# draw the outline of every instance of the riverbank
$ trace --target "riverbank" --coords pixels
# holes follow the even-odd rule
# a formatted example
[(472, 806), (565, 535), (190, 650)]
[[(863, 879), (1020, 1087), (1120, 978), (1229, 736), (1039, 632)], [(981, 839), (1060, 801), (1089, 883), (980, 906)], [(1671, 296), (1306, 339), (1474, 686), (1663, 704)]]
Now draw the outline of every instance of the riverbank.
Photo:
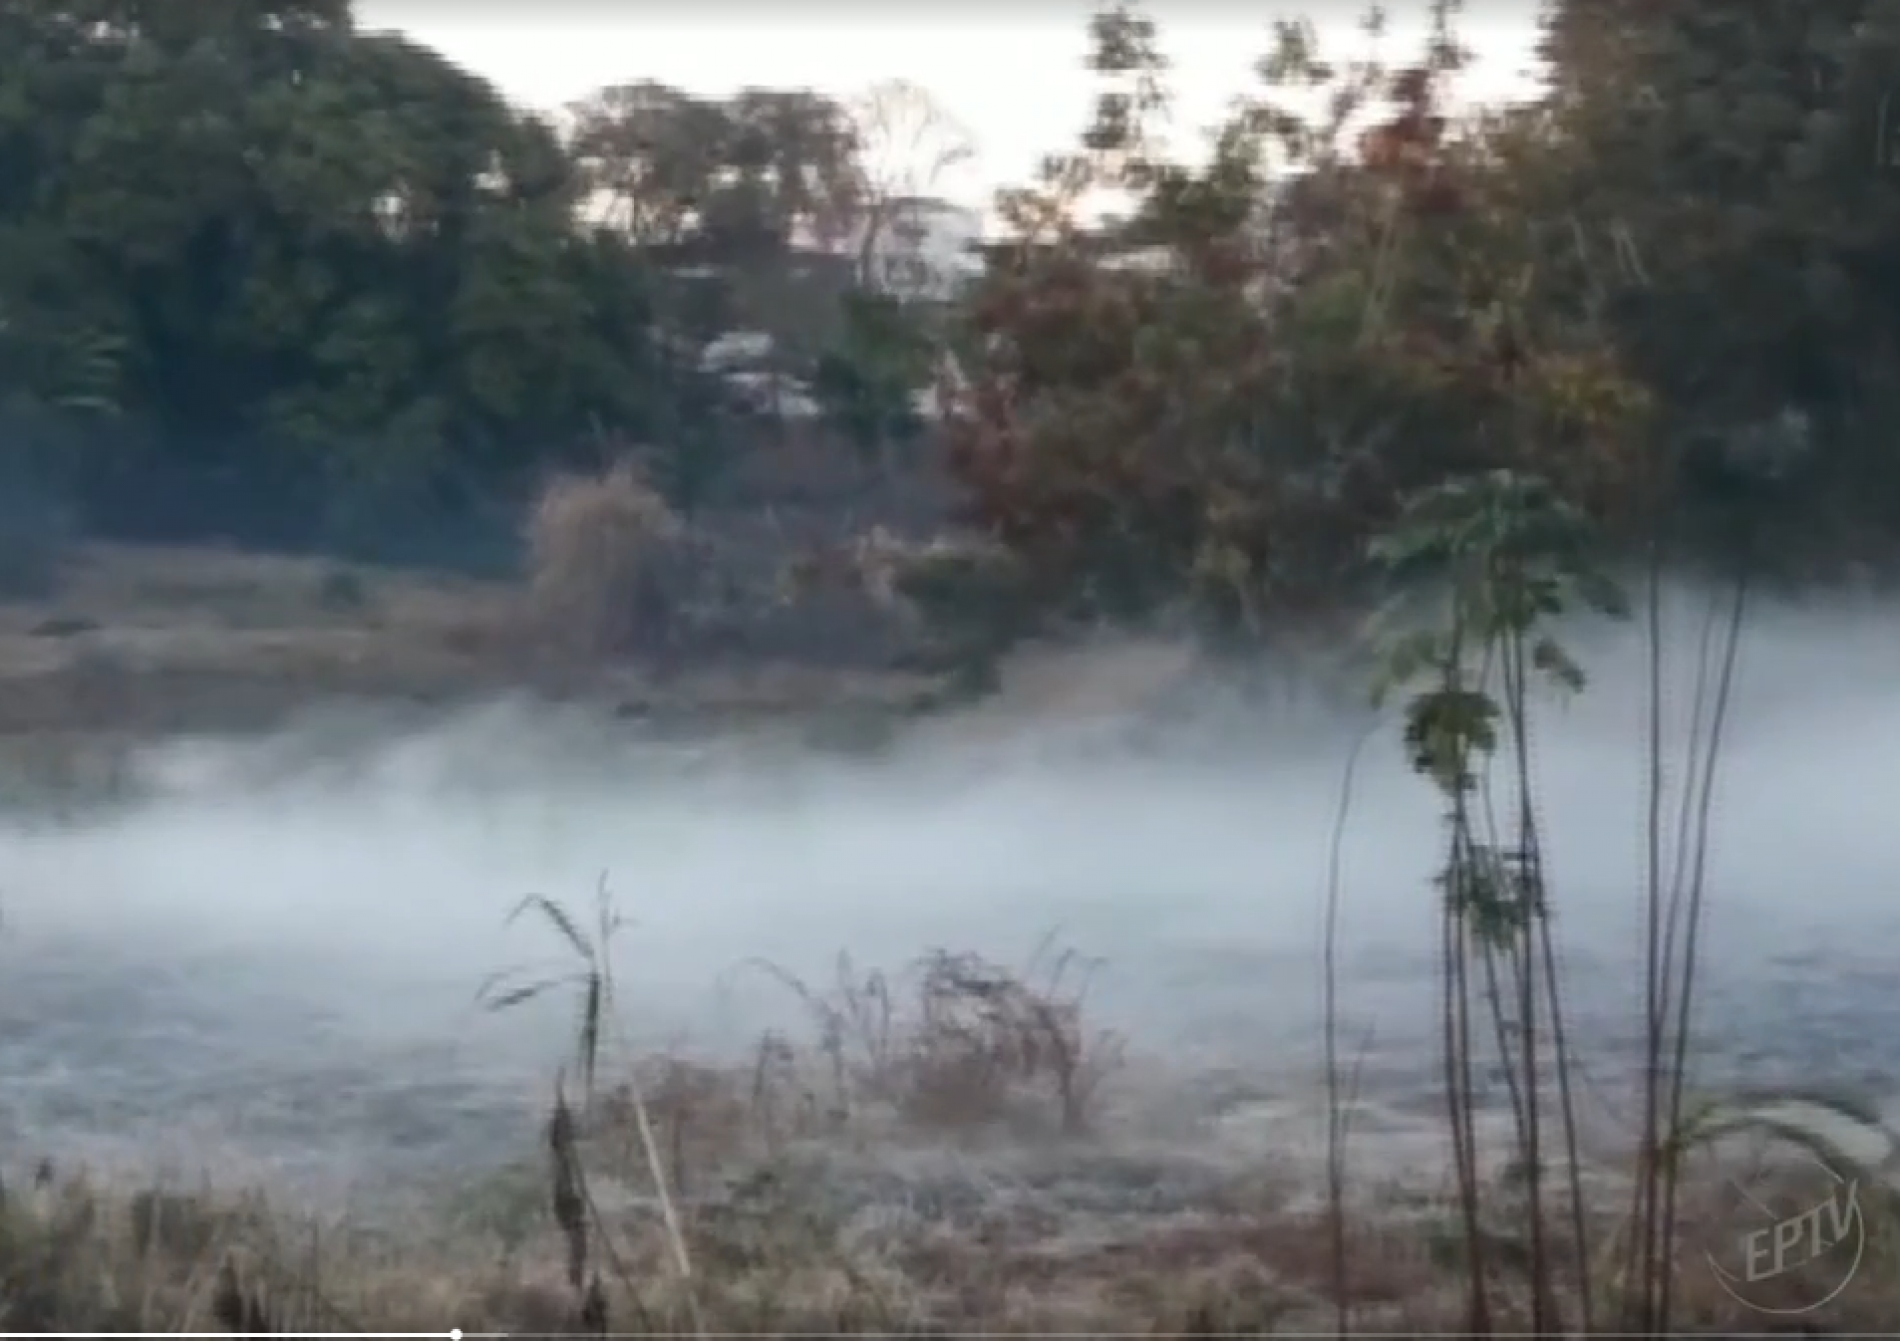
[(739, 658), (712, 661), (687, 676), (568, 654), (536, 630), (527, 589), (520, 584), (213, 549), (94, 545), (74, 549), (52, 593), (0, 604), (0, 736), (86, 732), (155, 737), (179, 732), (265, 731), (322, 703), (466, 704), (510, 693), (594, 704), (628, 716), (665, 715), (734, 718), (804, 711), (843, 701), (902, 705), (939, 684), (935, 676)]

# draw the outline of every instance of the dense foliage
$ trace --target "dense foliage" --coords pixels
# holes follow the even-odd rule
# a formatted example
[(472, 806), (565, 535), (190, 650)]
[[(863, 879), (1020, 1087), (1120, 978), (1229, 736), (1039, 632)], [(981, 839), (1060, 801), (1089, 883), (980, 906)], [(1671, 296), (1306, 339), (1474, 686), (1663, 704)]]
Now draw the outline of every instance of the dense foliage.
[[(728, 389), (700, 368), (699, 349), (720, 332), (756, 323), (773, 294), (754, 275), (783, 262), (797, 236), (827, 229), (860, 195), (844, 109), (811, 93), (760, 91), (712, 104), (652, 84), (606, 90), (577, 109), (571, 135), (507, 105), (488, 83), (398, 36), (356, 31), (345, 0), (289, 0), (258, 5), (23, 0), (0, 15), (0, 374), (10, 479), (80, 503), (96, 525), (122, 532), (304, 543), (398, 538), (515, 504), (541, 473), (614, 441), (653, 445), (667, 458), (654, 464), (686, 502), (742, 435)], [(815, 306), (796, 293), (777, 297), (780, 316)]]
[[(674, 505), (689, 512), (740, 460), (777, 449), (784, 435), (702, 355), (724, 332), (769, 331), (771, 372), (796, 375), (843, 452), (883, 473), (941, 447), (972, 519), (1014, 551), (1051, 601), (1128, 615), (1182, 603), (1227, 629), (1330, 604), (1363, 570), (1367, 543), (1417, 489), (1472, 470), (1526, 469), (1611, 523), (1671, 515), (1686, 535), (1747, 503), (1792, 554), (1878, 554), (1900, 512), (1893, 450), (1900, 281), (1892, 242), (1900, 216), (1900, 23), (1863, 0), (1814, 15), (1786, 0), (1731, 6), (1558, 4), (1548, 24), (1551, 89), (1537, 106), (1477, 112), (1447, 106), (1444, 82), (1462, 61), (1448, 5), (1426, 49), (1394, 65), (1326, 62), (1306, 27), (1284, 24), (1206, 162), (1187, 167), (1157, 150), (1150, 126), (1168, 100), (1160, 33), (1135, 11), (1106, 10), (1092, 22), (1103, 96), (1085, 141), (1003, 205), (1016, 230), (954, 310), (875, 289), (860, 250), (890, 220), (892, 185), (865, 167), (865, 118), (807, 89), (751, 90), (721, 102), (645, 81), (599, 91), (557, 124), (508, 105), (488, 83), (399, 36), (358, 30), (345, 0), (19, 0), (0, 14), (0, 457), (15, 498), (57, 499), (112, 533), (426, 550), (459, 527), (511, 521), (548, 472), (636, 443)], [(935, 375), (956, 411), (933, 431), (913, 403)], [(1106, 224), (1083, 206), (1106, 193), (1123, 208)]]
[[(1451, 108), (1444, 89), (1466, 58), (1446, 4), (1424, 49), (1401, 63), (1327, 62), (1308, 26), (1281, 25), (1256, 91), (1220, 130), (1211, 163), (1191, 169), (1152, 157), (1149, 121), (1167, 102), (1154, 25), (1128, 10), (1097, 18), (1095, 65), (1106, 83), (1095, 124), (1076, 155), (1051, 161), (1040, 189), (1016, 200), (1024, 243), (1000, 249), (972, 311), (989, 352), (952, 436), (955, 461), (982, 515), (1064, 599), (1122, 612), (1180, 599), (1224, 627), (1336, 602), (1407, 498), (1446, 479), (1504, 468), (1544, 479), (1633, 542), (1661, 534), (1697, 557), (1731, 553), (1738, 536), (1800, 563), (1881, 556), (1896, 530), (1892, 335), (1900, 303), (1891, 275), (1900, 174), (1876, 155), (1900, 63), (1891, 17), (1874, 5), (1845, 5), (1817, 25), (1792, 5), (1562, 4), (1547, 21), (1552, 88), (1539, 104), (1507, 109)], [(1103, 185), (1131, 204), (1114, 228), (1084, 227), (1079, 205)]]

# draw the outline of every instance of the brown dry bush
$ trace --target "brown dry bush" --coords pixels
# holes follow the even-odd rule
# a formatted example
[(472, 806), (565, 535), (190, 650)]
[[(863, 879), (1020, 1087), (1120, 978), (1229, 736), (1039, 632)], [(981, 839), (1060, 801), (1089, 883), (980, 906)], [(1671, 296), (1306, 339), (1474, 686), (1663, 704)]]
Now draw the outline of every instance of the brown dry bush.
[(1084, 1135), (1092, 1124), (1098, 1087), (1119, 1055), (1116, 1039), (1088, 1031), (1083, 1020), (1081, 990), (1067, 991), (1064, 982), (1076, 961), (1066, 953), (1055, 958), (1045, 975), (1019, 976), (975, 956), (936, 951), (922, 963), (918, 994), (919, 1016), (900, 1074), (906, 1116), (926, 1123), (981, 1121), (1014, 1112), (1017, 1094), (1025, 1089), (1043, 1092), (1053, 1101), (1059, 1127), (1065, 1135)]
[(997, 661), (1032, 631), (1035, 620), (1022, 568), (1002, 548), (976, 538), (939, 535), (927, 541), (908, 539), (879, 524), (847, 541), (828, 540), (811, 546), (782, 566), (776, 583), (779, 609), (824, 628), (832, 645), (850, 640), (876, 646), (885, 662), (928, 674), (950, 673), (964, 693), (979, 694), (995, 686)]
[[(1102, 1083), (1121, 1063), (1120, 1037), (1088, 1026), (1084, 1013), (1089, 966), (1071, 952), (1052, 952), (1046, 944), (1022, 971), (1013, 971), (973, 954), (934, 950), (915, 964), (907, 980), (895, 980), (880, 971), (859, 972), (848, 956), (840, 956), (833, 985), (819, 990), (770, 964), (760, 966), (796, 993), (817, 1027), (819, 1049), (832, 1093), (828, 1114), (839, 1124), (870, 1106), (881, 1106), (909, 1125), (932, 1130), (966, 1129), (1001, 1124), (1052, 1125), (1066, 1136), (1085, 1135), (1095, 1125)], [(776, 1038), (772, 1045), (781, 1054), (790, 1044)]]
[(525, 539), (530, 560), (532, 607), (542, 632), (581, 654), (609, 656), (657, 650), (672, 636), (678, 613), (678, 579), (686, 534), (684, 525), (634, 465), (622, 463), (597, 476), (565, 475), (554, 478), (544, 489), (528, 517)]

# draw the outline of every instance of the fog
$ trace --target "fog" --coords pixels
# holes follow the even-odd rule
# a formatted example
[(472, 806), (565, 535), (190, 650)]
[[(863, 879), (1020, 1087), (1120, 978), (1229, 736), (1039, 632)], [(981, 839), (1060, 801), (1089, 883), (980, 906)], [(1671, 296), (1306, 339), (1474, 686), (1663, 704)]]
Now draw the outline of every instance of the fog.
[[(1045, 936), (1102, 961), (1090, 1001), (1160, 1071), (1205, 1067), (1309, 1084), (1315, 1064), (1321, 912), (1346, 763), (1363, 736), (1340, 848), (1348, 1025), (1370, 1041), (1369, 1084), (1422, 1084), (1429, 1073), (1433, 869), (1442, 835), (1435, 795), (1404, 768), (1393, 721), (1343, 716), (1302, 699), (1245, 709), (1168, 649), (1119, 647), (1047, 660), (990, 705), (920, 728), (872, 757), (850, 758), (763, 736), (669, 743), (569, 710), (502, 702), (424, 724), (330, 716), (264, 742), (169, 741), (138, 761), (154, 795), (133, 807), (60, 828), (19, 825), (0, 842), (0, 1099), (15, 1145), (93, 1157), (360, 1175), (392, 1148), (446, 1164), (532, 1149), (532, 1108), (564, 1056), (567, 1008), (498, 1016), (477, 1008), (476, 990), (491, 972), (537, 961), (559, 969), (563, 949), (541, 923), (505, 920), (525, 893), (542, 892), (588, 914), (603, 874), (628, 925), (616, 942), (621, 1012), (636, 1045), (732, 1050), (797, 1014), (787, 992), (745, 964), (759, 959), (822, 982), (842, 949), (860, 964), (897, 968), (938, 945), (1019, 965)], [(1887, 609), (1758, 610), (1747, 634), (1713, 818), (1704, 1023), (1712, 1071), (1756, 1084), (1822, 1080), (1882, 1089), (1900, 1050), (1890, 964), (1900, 944), (1900, 825), (1892, 819), (1900, 741), (1900, 642)], [(1643, 659), (1633, 631), (1578, 630), (1593, 683), (1581, 700), (1540, 706), (1534, 764), (1574, 1002), (1609, 1070), (1635, 1019), (1643, 839)], [(1679, 777), (1697, 618), (1686, 598), (1671, 625), (1670, 758)]]

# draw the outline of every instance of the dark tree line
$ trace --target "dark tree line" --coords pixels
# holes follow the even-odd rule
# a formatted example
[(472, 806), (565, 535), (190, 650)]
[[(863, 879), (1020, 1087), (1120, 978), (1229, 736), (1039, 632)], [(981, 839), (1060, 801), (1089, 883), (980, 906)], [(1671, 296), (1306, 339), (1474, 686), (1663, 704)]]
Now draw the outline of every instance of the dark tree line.
[(647, 83), (604, 91), (576, 110), (572, 135), (508, 105), (488, 83), (400, 36), (357, 31), (346, 0), (17, 0), (0, 10), (0, 446), (18, 509), (61, 504), (108, 533), (403, 549), (506, 518), (547, 470), (600, 456), (606, 442), (655, 448), (655, 471), (684, 505), (761, 432), (722, 380), (700, 367), (700, 347), (725, 329), (776, 326), (784, 358), (832, 367), (849, 340), (835, 291), (799, 292), (788, 258), (844, 229), (865, 198), (851, 123), (839, 105), (806, 91), (752, 91), (720, 104)]
[[(1900, 24), (1886, 4), (1560, 4), (1547, 26), (1554, 81), (1542, 102), (1469, 122), (1440, 95), (1460, 56), (1450, 13), (1425, 50), (1380, 70), (1332, 60), (1289, 25), (1203, 167), (1159, 161), (1144, 128), (1168, 96), (1153, 25), (1130, 10), (1106, 10), (1091, 28), (1108, 89), (1085, 141), (1004, 203), (1020, 237), (990, 250), (984, 280), (953, 303), (905, 301), (868, 282), (866, 239), (893, 226), (892, 186), (865, 168), (864, 118), (809, 90), (752, 90), (722, 102), (643, 82), (599, 91), (558, 128), (422, 46), (355, 28), (346, 0), (11, 0), (0, 15), (0, 459), (14, 513), (64, 507), (106, 533), (419, 551), (510, 532), (522, 501), (550, 473), (637, 444), (673, 505), (689, 513), (740, 462), (773, 444), (772, 418), (701, 357), (723, 331), (768, 330), (767, 373), (794, 374), (821, 403), (825, 428), (875, 467), (923, 432), (910, 400), (954, 347), (964, 382), (945, 445), (973, 516), (1046, 578), (1129, 608), (1192, 590), (1230, 618), (1282, 598), (1318, 599), (1407, 490), (1446, 474), (1502, 464), (1539, 470), (1609, 515), (1669, 497), (1762, 499), (1789, 541), (1875, 551), (1897, 531), (1900, 318)], [(1083, 225), (1078, 199), (1100, 185), (1122, 192), (1127, 215), (1110, 229)], [(1332, 95), (1319, 116), (1284, 96), (1295, 86)]]

